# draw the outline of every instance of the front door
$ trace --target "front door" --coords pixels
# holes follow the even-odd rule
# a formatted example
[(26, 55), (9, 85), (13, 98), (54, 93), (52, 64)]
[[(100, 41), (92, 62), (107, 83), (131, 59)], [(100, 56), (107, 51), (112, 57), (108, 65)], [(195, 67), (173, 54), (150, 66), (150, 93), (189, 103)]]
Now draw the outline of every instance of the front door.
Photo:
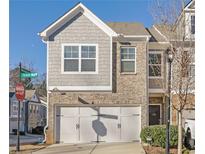
[(149, 105), (149, 125), (159, 125), (161, 120), (160, 117), (160, 105)]

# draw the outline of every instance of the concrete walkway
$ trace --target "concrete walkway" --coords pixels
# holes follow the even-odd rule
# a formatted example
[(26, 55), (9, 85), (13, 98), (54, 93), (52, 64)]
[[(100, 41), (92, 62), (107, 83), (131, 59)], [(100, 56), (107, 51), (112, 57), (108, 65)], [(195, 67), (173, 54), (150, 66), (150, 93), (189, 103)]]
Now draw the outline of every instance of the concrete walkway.
[(131, 143), (110, 143), (86, 144), (58, 144), (52, 145), (46, 148), (32, 153), (33, 154), (145, 154), (145, 150), (144, 152), (142, 145), (139, 143), (133, 142)]

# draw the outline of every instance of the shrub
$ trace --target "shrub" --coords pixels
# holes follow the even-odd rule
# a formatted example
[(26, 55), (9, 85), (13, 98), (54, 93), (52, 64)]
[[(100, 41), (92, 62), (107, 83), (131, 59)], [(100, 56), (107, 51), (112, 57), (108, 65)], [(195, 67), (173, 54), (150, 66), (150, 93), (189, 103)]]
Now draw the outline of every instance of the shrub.
[[(157, 146), (165, 148), (166, 142), (166, 126), (164, 125), (155, 125), (153, 126), (148, 126), (142, 129), (140, 136), (142, 141), (142, 142), (147, 143), (148, 143), (147, 138), (151, 138), (151, 140), (149, 144), (151, 144), (153, 146)], [(170, 147), (176, 147), (178, 142), (178, 131), (177, 126), (170, 126)]]

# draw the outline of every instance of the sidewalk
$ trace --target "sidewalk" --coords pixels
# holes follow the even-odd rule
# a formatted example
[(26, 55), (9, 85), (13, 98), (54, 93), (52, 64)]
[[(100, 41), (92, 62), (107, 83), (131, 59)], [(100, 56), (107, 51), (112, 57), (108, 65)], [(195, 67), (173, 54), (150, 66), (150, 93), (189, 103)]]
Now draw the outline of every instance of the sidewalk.
[[(20, 135), (20, 143), (23, 144), (24, 144), (39, 143), (43, 141), (44, 137), (43, 135), (28, 134), (25, 135)], [(17, 135), (9, 135), (9, 144), (10, 146), (15, 145), (16, 145), (17, 141)]]
[(20, 148), (20, 152), (17, 152), (16, 150), (16, 146), (13, 146), (9, 147), (10, 154), (18, 154), (16, 153), (23, 154), (31, 154), (31, 153), (42, 149), (48, 146), (49, 145), (43, 144), (37, 144), (35, 145), (29, 144), (27, 145), (21, 145)]

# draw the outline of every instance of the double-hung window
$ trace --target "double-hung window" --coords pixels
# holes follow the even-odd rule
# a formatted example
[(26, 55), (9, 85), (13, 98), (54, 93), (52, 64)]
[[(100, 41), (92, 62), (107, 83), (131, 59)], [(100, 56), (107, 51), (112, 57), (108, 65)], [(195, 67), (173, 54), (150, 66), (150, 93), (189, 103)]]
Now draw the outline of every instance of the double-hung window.
[(195, 34), (195, 15), (192, 15), (191, 18), (191, 34)]
[(87, 46), (83, 45), (82, 47), (81, 45), (81, 71), (84, 72), (95, 72), (96, 68), (96, 46)]
[(149, 77), (161, 77), (162, 73), (162, 58), (161, 53), (149, 53)]
[(136, 71), (136, 48), (134, 47), (121, 47), (121, 72), (124, 73), (122, 72), (127, 73), (135, 73)]
[(79, 47), (77, 46), (64, 46), (64, 72), (78, 72), (79, 70)]
[(63, 61), (63, 72), (66, 73), (96, 73), (97, 71), (97, 45), (93, 45), (79, 44), (77, 45), (63, 45), (63, 56), (64, 54)]

